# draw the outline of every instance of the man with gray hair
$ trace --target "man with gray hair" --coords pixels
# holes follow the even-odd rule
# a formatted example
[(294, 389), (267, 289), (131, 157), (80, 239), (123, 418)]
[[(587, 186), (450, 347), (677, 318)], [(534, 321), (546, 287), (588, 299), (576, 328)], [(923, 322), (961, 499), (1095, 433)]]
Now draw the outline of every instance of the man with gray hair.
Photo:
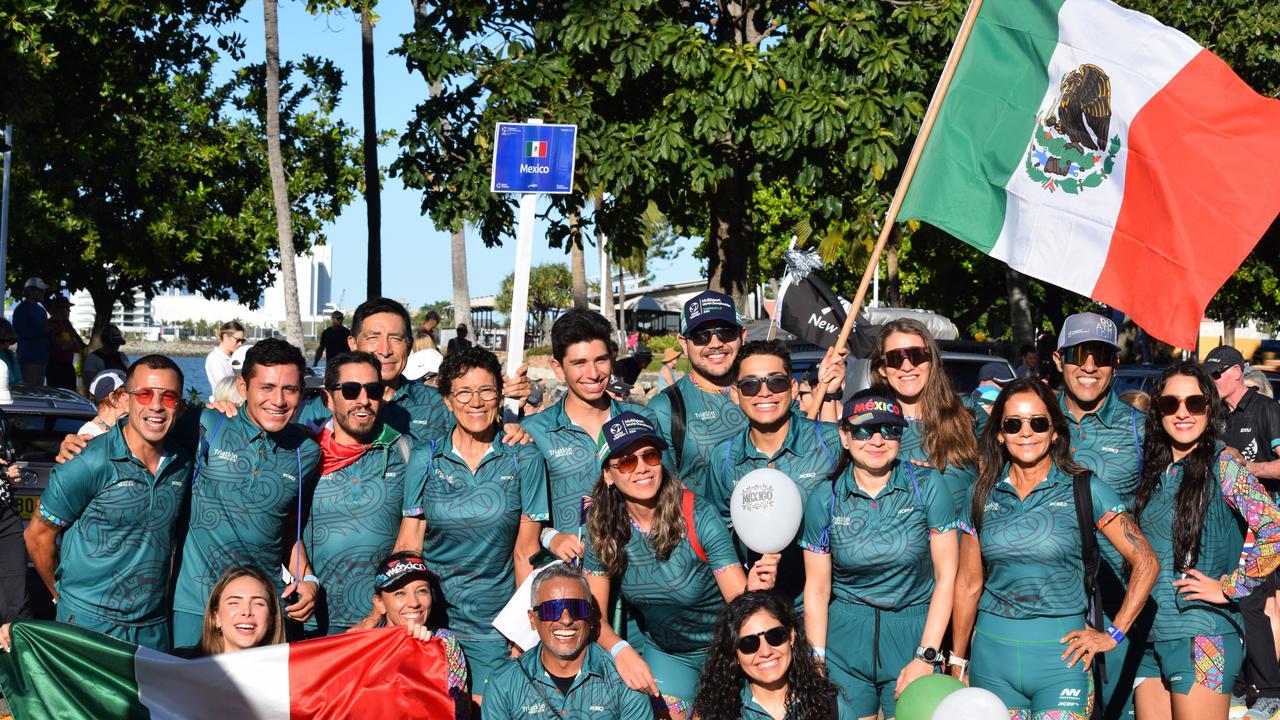
[(611, 720), (647, 720), (654, 716), (649, 697), (626, 687), (607, 653), (591, 640), (596, 619), (586, 578), (580, 568), (557, 562), (541, 571), (532, 582), (530, 624), (539, 634), (540, 644), (492, 675), (483, 691), (485, 720), (532, 720), (571, 717), (607, 718)]

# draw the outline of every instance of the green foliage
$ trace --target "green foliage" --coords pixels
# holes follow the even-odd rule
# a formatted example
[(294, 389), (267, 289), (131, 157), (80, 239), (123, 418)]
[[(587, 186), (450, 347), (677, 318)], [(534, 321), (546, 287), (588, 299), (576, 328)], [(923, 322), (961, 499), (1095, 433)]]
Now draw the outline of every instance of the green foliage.
[(441, 325), (446, 327), (454, 325), (454, 320), (451, 300), (439, 300), (434, 302), (421, 305), (412, 315), (413, 323), (415, 327), (425, 321), (426, 314), (431, 311), (435, 311), (439, 315)]
[[(560, 263), (549, 263), (532, 266), (530, 270), (528, 298), (528, 312), (536, 327), (544, 330), (548, 328), (554, 311), (568, 307), (572, 304), (571, 274), (567, 265)], [(503, 280), (495, 300), (495, 310), (510, 315), (514, 273), (510, 273)]]
[(645, 342), (646, 346), (650, 348), (656, 358), (660, 358), (664, 351), (669, 348), (682, 351), (677, 338), (675, 334), (667, 334), (665, 335), (651, 336), (649, 340)]
[[(227, 83), (214, 83), (213, 67), (218, 57), (203, 33), (239, 13), (240, 3), (169, 2), (161, 12), (151, 5), (94, 3), (83, 9), (64, 7), (40, 27), (40, 38), (58, 53), (49, 65), (29, 64), (0, 80), (0, 94), (24, 97), (15, 114), (10, 290), (31, 274), (92, 294), (99, 326), (105, 323), (113, 303), (141, 289), (150, 294), (174, 284), (216, 299), (235, 295), (252, 306), (279, 270), (276, 230), (265, 157), (263, 66), (241, 67)], [(333, 63), (310, 57), (282, 68), (282, 139), (297, 248), (302, 251), (325, 238), (321, 229), (351, 201), (360, 176), (355, 131), (331, 117), (343, 82)], [(222, 36), (218, 44), (236, 58), (238, 42), (234, 36)]]

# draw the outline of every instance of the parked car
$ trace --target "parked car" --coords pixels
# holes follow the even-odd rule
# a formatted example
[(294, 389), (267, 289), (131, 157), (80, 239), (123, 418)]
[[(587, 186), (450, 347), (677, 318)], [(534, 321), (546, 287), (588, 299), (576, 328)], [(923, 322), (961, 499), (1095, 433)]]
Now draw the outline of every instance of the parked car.
[(1165, 369), (1165, 366), (1148, 364), (1117, 365), (1114, 375), (1112, 387), (1114, 392), (1118, 394), (1131, 390), (1139, 390), (1149, 394), (1152, 392), (1156, 381)]
[[(977, 376), (981, 367), (990, 362), (1001, 362), (1008, 368), (1009, 374), (1013, 375), (1013, 369), (1006, 358), (978, 353), (966, 353), (941, 350), (942, 364), (953, 390), (958, 394), (967, 394), (976, 388), (978, 383)], [(847, 398), (857, 391), (870, 386), (870, 358), (856, 358), (848, 361), (844, 397)], [(825, 351), (798, 351), (791, 354), (792, 376), (800, 382), (809, 369), (819, 364), (825, 355)]]

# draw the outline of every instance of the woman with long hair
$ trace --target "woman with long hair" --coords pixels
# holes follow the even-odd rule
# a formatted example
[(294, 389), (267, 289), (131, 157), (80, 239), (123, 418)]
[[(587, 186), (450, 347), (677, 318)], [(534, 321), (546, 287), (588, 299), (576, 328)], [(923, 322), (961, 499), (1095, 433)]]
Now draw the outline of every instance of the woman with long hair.
[[(994, 692), (1018, 718), (1084, 719), (1090, 713), (1093, 688), (1089, 672), (1096, 657), (1121, 643), (1146, 601), (1159, 569), (1156, 557), (1132, 517), (1104, 479), (1090, 474), (1071, 460), (1069, 427), (1060, 406), (1045, 384), (1035, 378), (1016, 380), (1005, 387), (997, 398), (982, 437), (980, 471), (960, 518), (962, 537), (953, 618), (952, 672), (962, 678), (970, 665), (970, 684)], [(1088, 626), (1082, 532), (1101, 533), (1120, 553), (1130, 570), (1124, 601), (1106, 632)], [(1084, 521), (1093, 527), (1081, 527), (1075, 489), (1075, 483), (1086, 483), (1091, 501)], [(972, 647), (971, 662), (964, 659)]]
[[(1248, 473), (1240, 456), (1224, 446), (1225, 409), (1211, 377), (1199, 364), (1183, 361), (1168, 367), (1155, 383), (1147, 417), (1141, 476), (1135, 494), (1135, 516), (1160, 560), (1160, 574), (1152, 595), (1156, 611), (1139, 669), (1135, 705), (1142, 720), (1187, 720), (1227, 716), (1231, 690), (1242, 661), (1241, 618), (1233, 600), (1246, 596), (1276, 568), (1280, 525), (1280, 510), (1256, 479)], [(1245, 528), (1254, 533), (1254, 547), (1245, 546)]]
[(717, 510), (708, 503), (698, 503), (662, 465), (662, 452), (667, 446), (649, 419), (628, 410), (608, 420), (602, 428), (597, 449), (603, 472), (593, 491), (593, 503), (583, 564), (597, 607), (606, 607), (615, 583), (623, 602), (635, 613), (645, 641), (642, 657), (605, 622), (601, 622), (598, 643), (614, 657), (620, 677), (632, 689), (663, 697), (673, 718), (681, 718), (693, 697), (715, 620), (722, 606), (747, 590), (765, 590), (774, 587), (778, 554), (765, 555), (746, 573), (739, 563), (734, 543)]
[(788, 599), (769, 592), (746, 592), (728, 603), (721, 612), (714, 628), (694, 706), (694, 713), (699, 720), (834, 720), (838, 717), (837, 688), (827, 679), (806, 636), (804, 625)]
[(938, 473), (948, 489), (957, 513), (976, 477), (977, 445), (975, 438), (975, 420), (952, 389), (942, 366), (941, 351), (927, 328), (917, 320), (906, 318), (891, 321), (882, 326), (873, 346), (870, 373), (871, 387), (888, 394), (899, 403), (909, 424), (901, 443), (900, 453), (904, 459), (926, 463)]
[(802, 539), (805, 560), (804, 623), (819, 655), (824, 656), (829, 677), (842, 691), (842, 711), (847, 716), (873, 720), (881, 710), (889, 718), (895, 717), (896, 697), (913, 680), (934, 672), (943, 660), (940, 649), (950, 616), (958, 558), (955, 510), (950, 495), (929, 470), (898, 459), (899, 443), (908, 424), (898, 403), (875, 389), (856, 393), (845, 406), (840, 428), (841, 443), (845, 450), (827, 483), (814, 488), (806, 501)]
[(274, 583), (256, 566), (232, 566), (224, 571), (212, 588), (206, 608), (199, 646), (175, 649), (174, 654), (186, 658), (202, 657), (267, 645), (285, 643), (285, 636), (283, 616)]

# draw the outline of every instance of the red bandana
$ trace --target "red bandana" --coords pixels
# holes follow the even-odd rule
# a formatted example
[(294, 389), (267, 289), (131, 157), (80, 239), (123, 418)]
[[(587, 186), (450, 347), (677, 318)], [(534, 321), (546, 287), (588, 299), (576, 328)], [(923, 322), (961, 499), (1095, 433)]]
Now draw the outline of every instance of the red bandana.
[(337, 442), (331, 428), (326, 426), (322, 431), (318, 439), (322, 452), (322, 475), (326, 475), (349, 466), (358, 461), (370, 447), (369, 445), (348, 445)]

